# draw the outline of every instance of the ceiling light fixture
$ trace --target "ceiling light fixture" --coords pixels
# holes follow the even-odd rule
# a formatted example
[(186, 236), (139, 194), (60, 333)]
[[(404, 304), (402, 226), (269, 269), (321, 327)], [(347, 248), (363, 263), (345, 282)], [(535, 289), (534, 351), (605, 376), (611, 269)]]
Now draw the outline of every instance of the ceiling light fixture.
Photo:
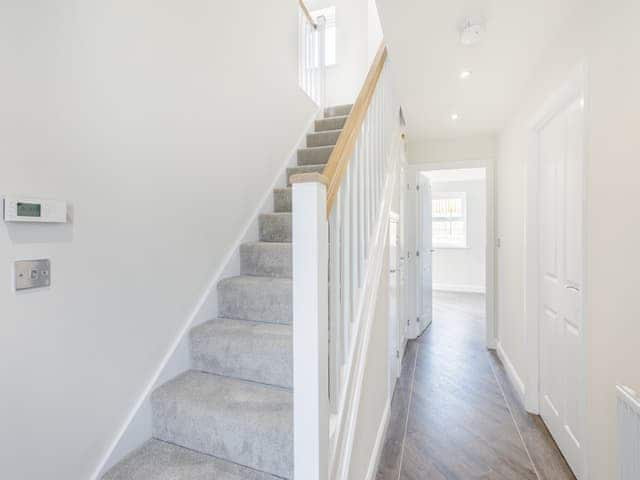
[(455, 121), (459, 119), (459, 115), (457, 113), (453, 113), (451, 116), (451, 120)]
[(459, 75), (459, 78), (462, 79), (466, 79), (470, 77), (472, 73), (470, 70), (462, 70)]

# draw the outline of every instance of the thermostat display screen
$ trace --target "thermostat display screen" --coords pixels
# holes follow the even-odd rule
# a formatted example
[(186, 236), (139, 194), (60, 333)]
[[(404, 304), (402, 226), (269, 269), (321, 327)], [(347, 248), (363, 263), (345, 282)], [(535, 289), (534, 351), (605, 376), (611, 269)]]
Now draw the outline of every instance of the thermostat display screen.
[(17, 215), (20, 217), (41, 217), (41, 204), (31, 203), (27, 203), (17, 202)]

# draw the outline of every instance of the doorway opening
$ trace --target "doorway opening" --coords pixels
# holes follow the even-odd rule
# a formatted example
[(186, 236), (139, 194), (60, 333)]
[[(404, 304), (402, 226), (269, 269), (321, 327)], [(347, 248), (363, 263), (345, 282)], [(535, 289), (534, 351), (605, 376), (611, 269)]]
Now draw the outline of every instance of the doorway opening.
[(419, 258), (417, 272), (419, 321), (421, 329), (427, 328), (434, 317), (434, 309), (438, 308), (437, 301), (453, 294), (466, 296), (484, 306), (485, 314), (485, 340), (487, 348), (494, 348), (495, 340), (492, 311), (493, 303), (493, 229), (490, 225), (493, 213), (492, 188), (488, 166), (475, 162), (470, 165), (438, 166), (417, 169), (417, 241)]

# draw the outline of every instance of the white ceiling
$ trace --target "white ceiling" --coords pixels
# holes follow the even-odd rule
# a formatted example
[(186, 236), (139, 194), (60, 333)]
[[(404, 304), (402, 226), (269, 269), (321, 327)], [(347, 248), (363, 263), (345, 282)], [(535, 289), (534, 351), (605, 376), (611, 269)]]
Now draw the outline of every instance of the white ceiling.
[[(494, 133), (500, 129), (512, 111), (546, 45), (556, 36), (571, 14), (585, 0), (377, 0), (378, 8), (410, 136), (414, 138), (446, 138), (485, 133)], [(484, 18), (486, 29), (481, 44), (465, 47), (459, 43), (458, 25), (468, 16)], [(467, 80), (460, 80), (459, 74), (464, 68), (474, 72)], [(455, 111), (460, 118), (454, 122), (450, 117)]]

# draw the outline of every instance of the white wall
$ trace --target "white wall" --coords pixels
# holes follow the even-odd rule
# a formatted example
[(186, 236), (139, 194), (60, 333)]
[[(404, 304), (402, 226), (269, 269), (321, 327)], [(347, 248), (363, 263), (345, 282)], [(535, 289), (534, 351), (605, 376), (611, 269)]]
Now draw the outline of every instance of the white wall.
[(384, 39), (384, 36), (376, 2), (376, 0), (367, 0), (367, 65), (371, 65), (380, 46)]
[(486, 189), (484, 180), (473, 180), (469, 181), (432, 182), (432, 193), (443, 192), (465, 192), (467, 201), (467, 248), (448, 248), (434, 247), (433, 263), (432, 267), (433, 275), (433, 289), (438, 290), (485, 292), (486, 225)]
[(498, 191), (498, 234), (502, 241), (498, 264), (500, 341), (520, 376), (526, 378), (525, 361), (522, 354), (525, 343), (523, 281), (525, 166), (528, 153), (527, 124), (548, 96), (558, 89), (580, 62), (584, 62), (588, 70), (588, 89), (585, 100), (588, 125), (587, 146), (586, 218), (587, 226), (587, 329), (588, 429), (587, 442), (590, 480), (609, 480), (617, 477), (615, 383), (623, 383), (640, 391), (640, 371), (637, 360), (640, 343), (640, 304), (637, 300), (637, 287), (640, 283), (640, 263), (637, 246), (640, 242), (640, 225), (635, 214), (617, 208), (611, 209), (611, 205), (629, 205), (634, 213), (640, 176), (638, 126), (640, 122), (640, 68), (636, 60), (640, 57), (640, 44), (637, 40), (637, 20), (640, 16), (640, 4), (635, 0), (608, 2), (588, 0), (583, 11), (577, 11), (564, 33), (550, 46), (523, 96), (522, 102), (501, 136), (497, 183)]
[(449, 139), (447, 138), (441, 139), (435, 138), (419, 139), (409, 138), (409, 162), (413, 164), (430, 163), (445, 163), (470, 160), (485, 160), (494, 159), (497, 154), (497, 137), (494, 135), (476, 135)]
[[(0, 386), (0, 470), (6, 478), (87, 480), (94, 470), (180, 330), (185, 326), (203, 290), (246, 224), (315, 109), (297, 86), (297, 3), (272, 1), (253, 3), (193, 1), (29, 2), (6, 0), (0, 8), (1, 108), (0, 117), (0, 192), (66, 199), (72, 204), (72, 221), (67, 225), (0, 225)], [(53, 287), (19, 295), (12, 292), (10, 282), (13, 259), (51, 257)]]

